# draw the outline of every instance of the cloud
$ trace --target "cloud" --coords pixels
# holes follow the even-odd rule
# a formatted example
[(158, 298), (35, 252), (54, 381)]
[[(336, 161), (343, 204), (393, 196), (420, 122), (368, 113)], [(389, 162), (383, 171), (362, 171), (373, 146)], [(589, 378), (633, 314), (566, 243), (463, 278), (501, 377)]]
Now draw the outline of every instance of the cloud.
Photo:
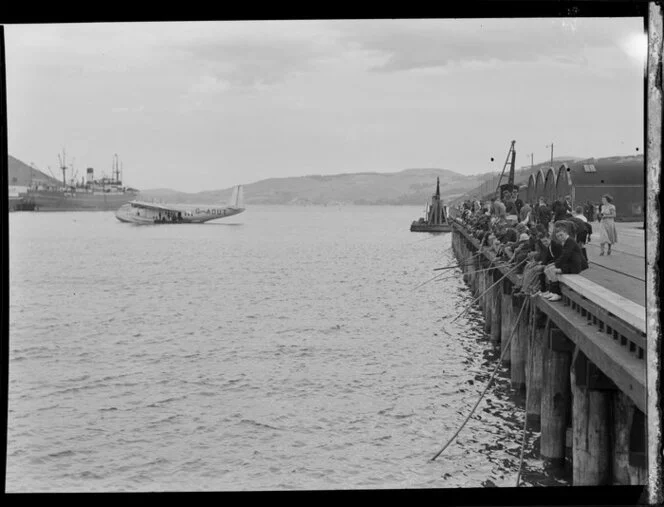
[(349, 47), (360, 48), (376, 56), (382, 56), (382, 62), (373, 66), (372, 70), (378, 72), (393, 72), (452, 66), (462, 66), (471, 62), (524, 62), (528, 63), (541, 62), (577, 65), (587, 64), (586, 49), (616, 47), (621, 39), (631, 33), (638, 32), (641, 26), (641, 18), (613, 19), (513, 19), (375, 20), (346, 25), (343, 29), (345, 42)]
[(207, 75), (239, 88), (252, 88), (272, 85), (282, 82), (299, 73), (312, 70), (321, 63), (337, 54), (339, 48), (333, 36), (325, 27), (323, 23), (315, 21), (266, 21), (264, 22), (235, 22), (203, 23), (201, 31), (191, 37), (185, 36), (191, 28), (189, 25), (178, 31), (178, 36), (167, 42), (168, 47), (179, 54)]
[(139, 106), (135, 107), (115, 107), (111, 109), (112, 114), (113, 113), (134, 113), (143, 112), (145, 108), (144, 108), (143, 104)]

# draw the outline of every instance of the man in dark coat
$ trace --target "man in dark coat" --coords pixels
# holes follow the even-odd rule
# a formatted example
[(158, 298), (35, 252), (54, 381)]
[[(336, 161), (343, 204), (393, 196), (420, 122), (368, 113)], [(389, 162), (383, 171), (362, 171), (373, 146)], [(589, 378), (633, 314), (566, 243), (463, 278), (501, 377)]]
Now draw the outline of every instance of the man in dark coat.
[(570, 233), (569, 227), (557, 226), (555, 232), (557, 238), (562, 245), (562, 253), (558, 256), (554, 262), (556, 268), (560, 269), (560, 274), (579, 274), (584, 268), (584, 259), (580, 247), (574, 238)]
[(551, 266), (544, 270), (551, 281), (549, 291), (541, 296), (551, 301), (558, 301), (562, 298), (557, 275), (562, 274), (579, 274), (583, 269), (585, 259), (579, 246), (570, 234), (571, 226), (566, 224), (559, 224), (555, 226), (554, 233), (559, 242), (562, 244), (562, 251)]

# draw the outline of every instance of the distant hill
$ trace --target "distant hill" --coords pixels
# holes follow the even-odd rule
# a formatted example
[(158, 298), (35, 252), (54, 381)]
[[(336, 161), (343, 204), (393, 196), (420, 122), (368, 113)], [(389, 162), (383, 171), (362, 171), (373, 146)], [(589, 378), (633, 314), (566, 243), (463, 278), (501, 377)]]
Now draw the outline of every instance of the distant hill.
[[(322, 205), (335, 204), (386, 205), (424, 205), (435, 191), (436, 178), (440, 178), (441, 198), (450, 204), (486, 189), (495, 188), (499, 174), (487, 173), (465, 176), (450, 170), (435, 168), (408, 168), (396, 173), (376, 173), (370, 172), (329, 175), (310, 175), (301, 177), (271, 178), (244, 185), (245, 204), (260, 204)], [(179, 203), (226, 203), (230, 197), (233, 188), (213, 190), (195, 193), (187, 193), (165, 188), (141, 190), (140, 199)], [(9, 155), (9, 173), (8, 182), (10, 186), (27, 186), (31, 183), (41, 182), (48, 185), (60, 185), (59, 181)], [(516, 170), (516, 183), (525, 182), (532, 171), (548, 166), (549, 162)], [(558, 163), (580, 160), (580, 157), (557, 157), (554, 161)]]
[(61, 182), (35, 168), (34, 168), (15, 158), (10, 155), (8, 157), (8, 186), (29, 186), (35, 183), (40, 183), (46, 185), (59, 185)]
[[(306, 205), (348, 204), (369, 205), (423, 205), (436, 190), (436, 178), (440, 177), (441, 196), (444, 200), (453, 198), (462, 194), (477, 185), (481, 181), (478, 176), (464, 176), (449, 170), (431, 168), (429, 169), (408, 169), (395, 173), (362, 173), (327, 175), (312, 175), (300, 177), (272, 178), (244, 185), (245, 204), (249, 205), (254, 204), (283, 204)], [(230, 197), (232, 188), (194, 193), (185, 193), (167, 189), (150, 189), (141, 191), (141, 198), (182, 203), (191, 203), (200, 202), (207, 203), (226, 202)]]

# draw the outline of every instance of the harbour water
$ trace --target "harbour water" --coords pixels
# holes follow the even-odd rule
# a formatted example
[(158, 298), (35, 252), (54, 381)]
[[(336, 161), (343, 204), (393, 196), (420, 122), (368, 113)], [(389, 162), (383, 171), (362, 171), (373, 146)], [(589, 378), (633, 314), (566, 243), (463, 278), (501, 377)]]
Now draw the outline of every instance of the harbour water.
[[(452, 488), (514, 485), (519, 467), (524, 401), (510, 391), (508, 375), (501, 372), (458, 439), (435, 461), (430, 460), (461, 424), (487, 383), (499, 353), (483, 333), (480, 312), (474, 309), (451, 325), (449, 320), (473, 300), (457, 268), (447, 278), (412, 289), (437, 273), (431, 269), (453, 263), (451, 236), (409, 233), (409, 225), (421, 210), (415, 207), (316, 207), (250, 206), (244, 214), (202, 225), (135, 226), (118, 222), (111, 213), (10, 213), (10, 282), (9, 405), (6, 491), (11, 492), (196, 491)], [(526, 453), (522, 478), (523, 486), (568, 484), (567, 478), (546, 469), (537, 457)], [(528, 433), (529, 450), (538, 436)]]

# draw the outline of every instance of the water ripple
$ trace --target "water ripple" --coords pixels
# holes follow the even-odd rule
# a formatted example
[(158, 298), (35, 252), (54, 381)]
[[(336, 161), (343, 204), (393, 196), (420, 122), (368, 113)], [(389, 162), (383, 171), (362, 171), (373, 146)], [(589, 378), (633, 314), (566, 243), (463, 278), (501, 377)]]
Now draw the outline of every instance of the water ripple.
[[(495, 365), (496, 351), (483, 332), (482, 313), (475, 307), (454, 323), (449, 321), (473, 300), (460, 277), (410, 290), (431, 276), (431, 267), (449, 261), (450, 235), (440, 235), (420, 244), (405, 226), (421, 211), (408, 207), (254, 207), (241, 216), (243, 227), (124, 227), (109, 213), (10, 214), (11, 334), (7, 468), (7, 491), (129, 491), (488, 487), (513, 485), (518, 464), (523, 407), (510, 393), (509, 378), (502, 373), (456, 442), (433, 464), (429, 460), (467, 415)], [(565, 479), (544, 468), (534, 453), (528, 453), (524, 476), (527, 485), (565, 484)], [(85, 259), (72, 270), (70, 258)]]

